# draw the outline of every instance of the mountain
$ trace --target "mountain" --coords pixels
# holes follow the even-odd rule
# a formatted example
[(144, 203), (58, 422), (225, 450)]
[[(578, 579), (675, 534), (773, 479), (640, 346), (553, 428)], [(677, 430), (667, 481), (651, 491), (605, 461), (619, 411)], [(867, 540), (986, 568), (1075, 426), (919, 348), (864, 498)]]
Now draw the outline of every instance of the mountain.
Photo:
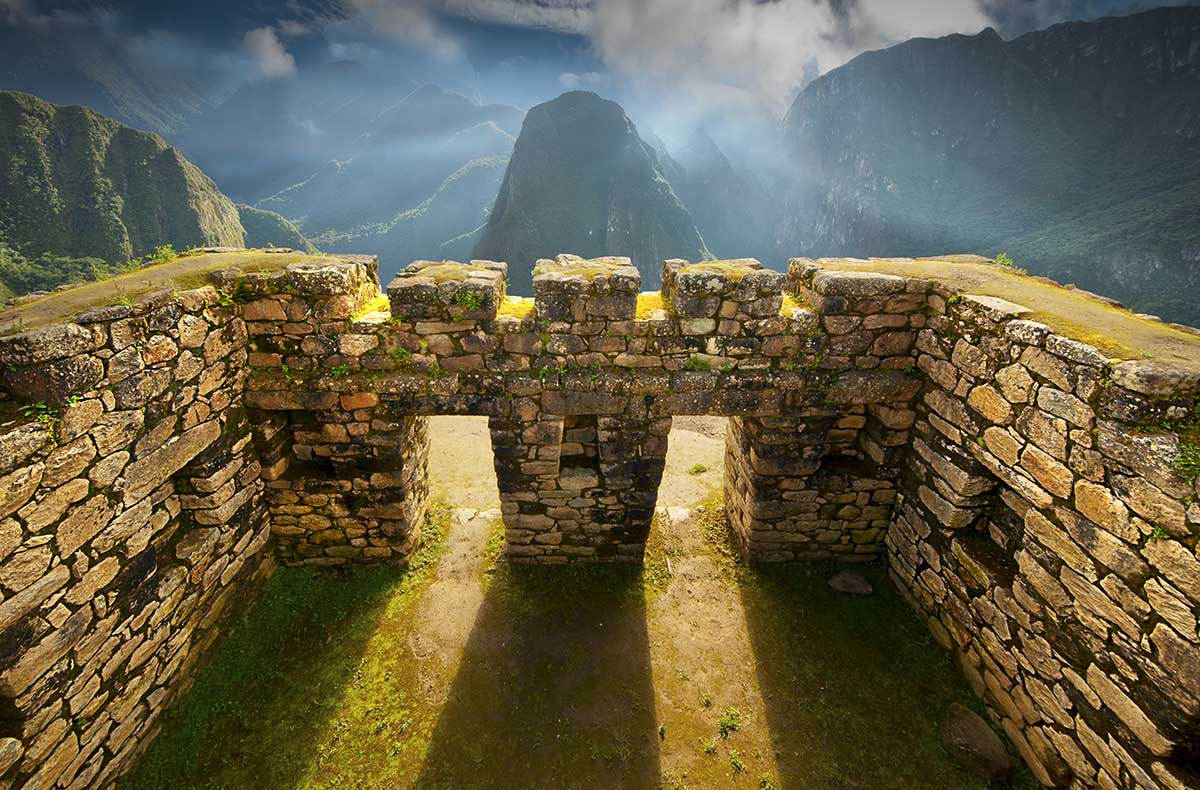
[(456, 240), (451, 249), (468, 248), (462, 241), (484, 224), (495, 198), (523, 116), (520, 110), (502, 105), (480, 105), (462, 96), (427, 84), (379, 110), (337, 154), (306, 178), (259, 201), (256, 205), (287, 217), (323, 250), (334, 252), (370, 250), (380, 256), (380, 276), (385, 280), (412, 260), (437, 257), (443, 245)]
[(245, 232), (245, 246), (249, 248), (286, 247), (311, 253), (317, 252), (317, 248), (306, 238), (294, 224), (278, 214), (243, 204), (237, 204), (237, 208), (240, 220)]
[(613, 255), (628, 256), (642, 273), (644, 288), (659, 287), (661, 261), (669, 258), (704, 259), (711, 256), (691, 217), (664, 176), (654, 150), (640, 138), (635, 127), (619, 105), (589, 92), (575, 91), (532, 108), (526, 116), (494, 206), (472, 256), (509, 262), (509, 291), (530, 294), (532, 268), (536, 260), (567, 252), (589, 257)]
[(358, 62), (344, 60), (302, 68), (296, 75), (243, 82), (225, 101), (201, 113), (173, 139), (181, 149), (220, 184), (223, 190), (241, 202), (254, 203), (307, 179), (332, 160), (343, 159), (381, 113), (401, 102), (418, 87), (405, 77), (392, 75), (383, 81)]
[(116, 263), (151, 253), (156, 246), (169, 243), (180, 249), (191, 246), (218, 245), (241, 246), (245, 237), (236, 207), (205, 174), (155, 134), (137, 131), (88, 109), (53, 105), (25, 93), (1, 92), (0, 97), (0, 235), (21, 254), (93, 257)]
[(943, 249), (1008, 254), (1022, 267), (1119, 298), (1137, 309), (1182, 322), (1200, 322), (1200, 120), (1200, 7), (1178, 7), (1085, 23), (1065, 23), (1006, 42), (990, 29), (976, 35), (912, 40), (885, 50), (867, 53), (813, 81), (800, 93), (784, 121), (786, 144), (800, 176), (787, 192), (780, 221), (781, 249), (792, 255), (920, 255)]
[(698, 128), (678, 153), (677, 164), (679, 172), (669, 178), (681, 200), (691, 213), (708, 246), (717, 256), (725, 258), (754, 257), (766, 262), (774, 259), (776, 240), (771, 230), (768, 192), (747, 174), (736, 170), (719, 146), (707, 132)]

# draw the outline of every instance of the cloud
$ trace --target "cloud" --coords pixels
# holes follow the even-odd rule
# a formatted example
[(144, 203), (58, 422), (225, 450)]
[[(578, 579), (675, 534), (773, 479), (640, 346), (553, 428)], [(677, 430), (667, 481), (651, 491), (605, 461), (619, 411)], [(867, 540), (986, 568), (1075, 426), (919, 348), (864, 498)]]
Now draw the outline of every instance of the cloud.
[(570, 90), (575, 90), (585, 88), (593, 88), (606, 85), (610, 82), (610, 76), (604, 73), (591, 71), (582, 73), (565, 72), (559, 75), (558, 80), (561, 85)]
[[(594, 5), (588, 0), (438, 0), (437, 7), (441, 12), (482, 22), (520, 27), (539, 28), (569, 33), (584, 33), (589, 29)], [(599, 5), (609, 0), (598, 0)]]
[(816, 64), (823, 73), (867, 49), (877, 48), (918, 35), (935, 36), (955, 32), (977, 32), (990, 22), (978, 0), (839, 0), (781, 0), (772, 3), (741, 0), (605, 0), (594, 5), (589, 33), (595, 47), (610, 68), (633, 80), (682, 81), (709, 87), (715, 92), (743, 91), (756, 94), (775, 104), (785, 103)]
[(259, 74), (265, 77), (293, 76), (296, 72), (295, 58), (286, 50), (273, 27), (265, 26), (248, 31), (242, 39), (242, 48), (251, 58)]

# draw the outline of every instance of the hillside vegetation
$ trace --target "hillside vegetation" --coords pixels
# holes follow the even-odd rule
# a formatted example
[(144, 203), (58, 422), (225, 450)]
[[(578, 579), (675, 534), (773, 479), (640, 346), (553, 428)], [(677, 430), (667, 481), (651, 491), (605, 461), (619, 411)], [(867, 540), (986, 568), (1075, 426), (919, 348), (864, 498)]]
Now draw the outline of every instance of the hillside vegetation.
[(315, 245), (291, 222), (277, 213), (260, 209), (240, 203), (237, 207), (240, 220), (245, 230), (245, 246), (252, 248), (287, 247), (313, 254), (318, 251)]
[(784, 204), (781, 249), (790, 254), (873, 256), (927, 255), (934, 251), (1006, 252), (1028, 270), (1099, 291), (1174, 320), (1200, 324), (1200, 179), (1200, 12), (1200, 8), (1173, 8), (1088, 23), (1067, 23), (1005, 42), (990, 28), (978, 35), (912, 40), (885, 50), (867, 53), (817, 79), (799, 95), (785, 122), (785, 134), (798, 174)]
[(137, 131), (85, 108), (55, 106), (27, 94), (0, 92), (0, 229), (14, 248), (25, 255), (49, 254), (76, 257), (94, 257), (116, 263), (149, 254), (156, 246), (169, 243), (180, 249), (204, 245), (242, 246), (245, 235), (236, 208), (202, 172), (156, 135)]

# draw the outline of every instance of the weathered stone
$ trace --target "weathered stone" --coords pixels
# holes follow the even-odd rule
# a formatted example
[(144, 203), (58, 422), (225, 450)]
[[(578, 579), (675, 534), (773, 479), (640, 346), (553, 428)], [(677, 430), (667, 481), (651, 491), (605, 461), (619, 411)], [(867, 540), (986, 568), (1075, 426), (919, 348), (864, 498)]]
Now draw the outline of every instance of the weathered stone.
[(968, 770), (984, 779), (993, 780), (1003, 780), (1009, 776), (1013, 768), (1013, 762), (1000, 738), (979, 715), (957, 703), (952, 703), (948, 708), (941, 732), (942, 742), (945, 749)]
[(1128, 511), (1124, 504), (1106, 487), (1084, 480), (1075, 482), (1075, 508), (1084, 516), (1114, 534), (1127, 539), (1135, 539), (1137, 535), (1136, 530), (1131, 530)]
[(44, 464), (39, 463), (34, 465), (22, 467), (4, 477), (0, 477), (0, 519), (6, 518), (27, 502), (35, 492), (42, 478), (44, 471)]
[(0, 473), (7, 473), (21, 465), (35, 453), (48, 445), (53, 437), (50, 428), (47, 424), (35, 421), (21, 425), (0, 435)]
[(982, 385), (974, 388), (968, 398), (968, 404), (987, 420), (998, 425), (1007, 425), (1011, 423), (1014, 415), (1012, 408), (999, 392), (987, 385)]
[(873, 585), (859, 572), (848, 570), (843, 570), (828, 579), (827, 584), (831, 590), (839, 593), (857, 596), (871, 596), (874, 592)]
[(141, 499), (177, 472), (220, 435), (220, 426), (214, 419), (185, 432), (148, 455), (129, 464), (126, 468), (123, 476), (126, 482), (124, 500), (129, 505)]

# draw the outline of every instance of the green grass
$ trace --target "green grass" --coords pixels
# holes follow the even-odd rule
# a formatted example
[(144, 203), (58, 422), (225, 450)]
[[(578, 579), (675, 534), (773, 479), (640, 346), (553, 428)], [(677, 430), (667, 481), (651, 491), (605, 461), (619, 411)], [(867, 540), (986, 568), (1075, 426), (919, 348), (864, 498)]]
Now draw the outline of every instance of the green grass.
[[(193, 688), (164, 718), (162, 733), (121, 788), (224, 788), (717, 787), (946, 788), (985, 790), (941, 749), (938, 731), (946, 706), (953, 700), (978, 708), (946, 653), (934, 647), (923, 625), (888, 586), (882, 566), (865, 568), (879, 594), (865, 599), (836, 596), (824, 584), (834, 567), (821, 564), (718, 571), (727, 582), (710, 606), (742, 608), (753, 661), (735, 663), (736, 676), (709, 674), (727, 645), (716, 632), (675, 620), (672, 606), (693, 582), (670, 571), (688, 560), (655, 523), (644, 568), (621, 565), (518, 566), (503, 560), (503, 530), (498, 521), (482, 539), (481, 602), (470, 601), (469, 635), (450, 663), (441, 663), (420, 612), (442, 587), (430, 587), (441, 550), (445, 512), (433, 519), (425, 544), (410, 568), (356, 569), (345, 574), (282, 568), (269, 582), (260, 604), (241, 620)], [(722, 568), (733, 565), (732, 553), (721, 547), (728, 528), (716, 507), (705, 507), (703, 552)], [(669, 646), (698, 640), (703, 649), (678, 653)], [(1023, 776), (1016, 787), (1034, 787)]]
[(404, 695), (371, 700), (377, 678), (393, 673), (396, 655), (367, 658), (368, 645), (388, 632), (388, 626), (406, 617), (430, 580), (430, 572), (443, 549), (448, 510), (434, 508), (423, 533), (423, 545), (408, 569), (386, 566), (343, 573), (304, 568), (282, 568), (266, 583), (260, 603), (236, 623), (214, 661), (202, 672), (192, 689), (164, 718), (163, 730), (134, 771), (121, 782), (121, 788), (156, 790), (168, 787), (216, 788), (289, 787), (305, 781), (324, 761), (348, 746), (339, 734), (352, 730), (374, 731), (379, 738), (392, 733), (402, 745), (411, 736), (413, 703)]

